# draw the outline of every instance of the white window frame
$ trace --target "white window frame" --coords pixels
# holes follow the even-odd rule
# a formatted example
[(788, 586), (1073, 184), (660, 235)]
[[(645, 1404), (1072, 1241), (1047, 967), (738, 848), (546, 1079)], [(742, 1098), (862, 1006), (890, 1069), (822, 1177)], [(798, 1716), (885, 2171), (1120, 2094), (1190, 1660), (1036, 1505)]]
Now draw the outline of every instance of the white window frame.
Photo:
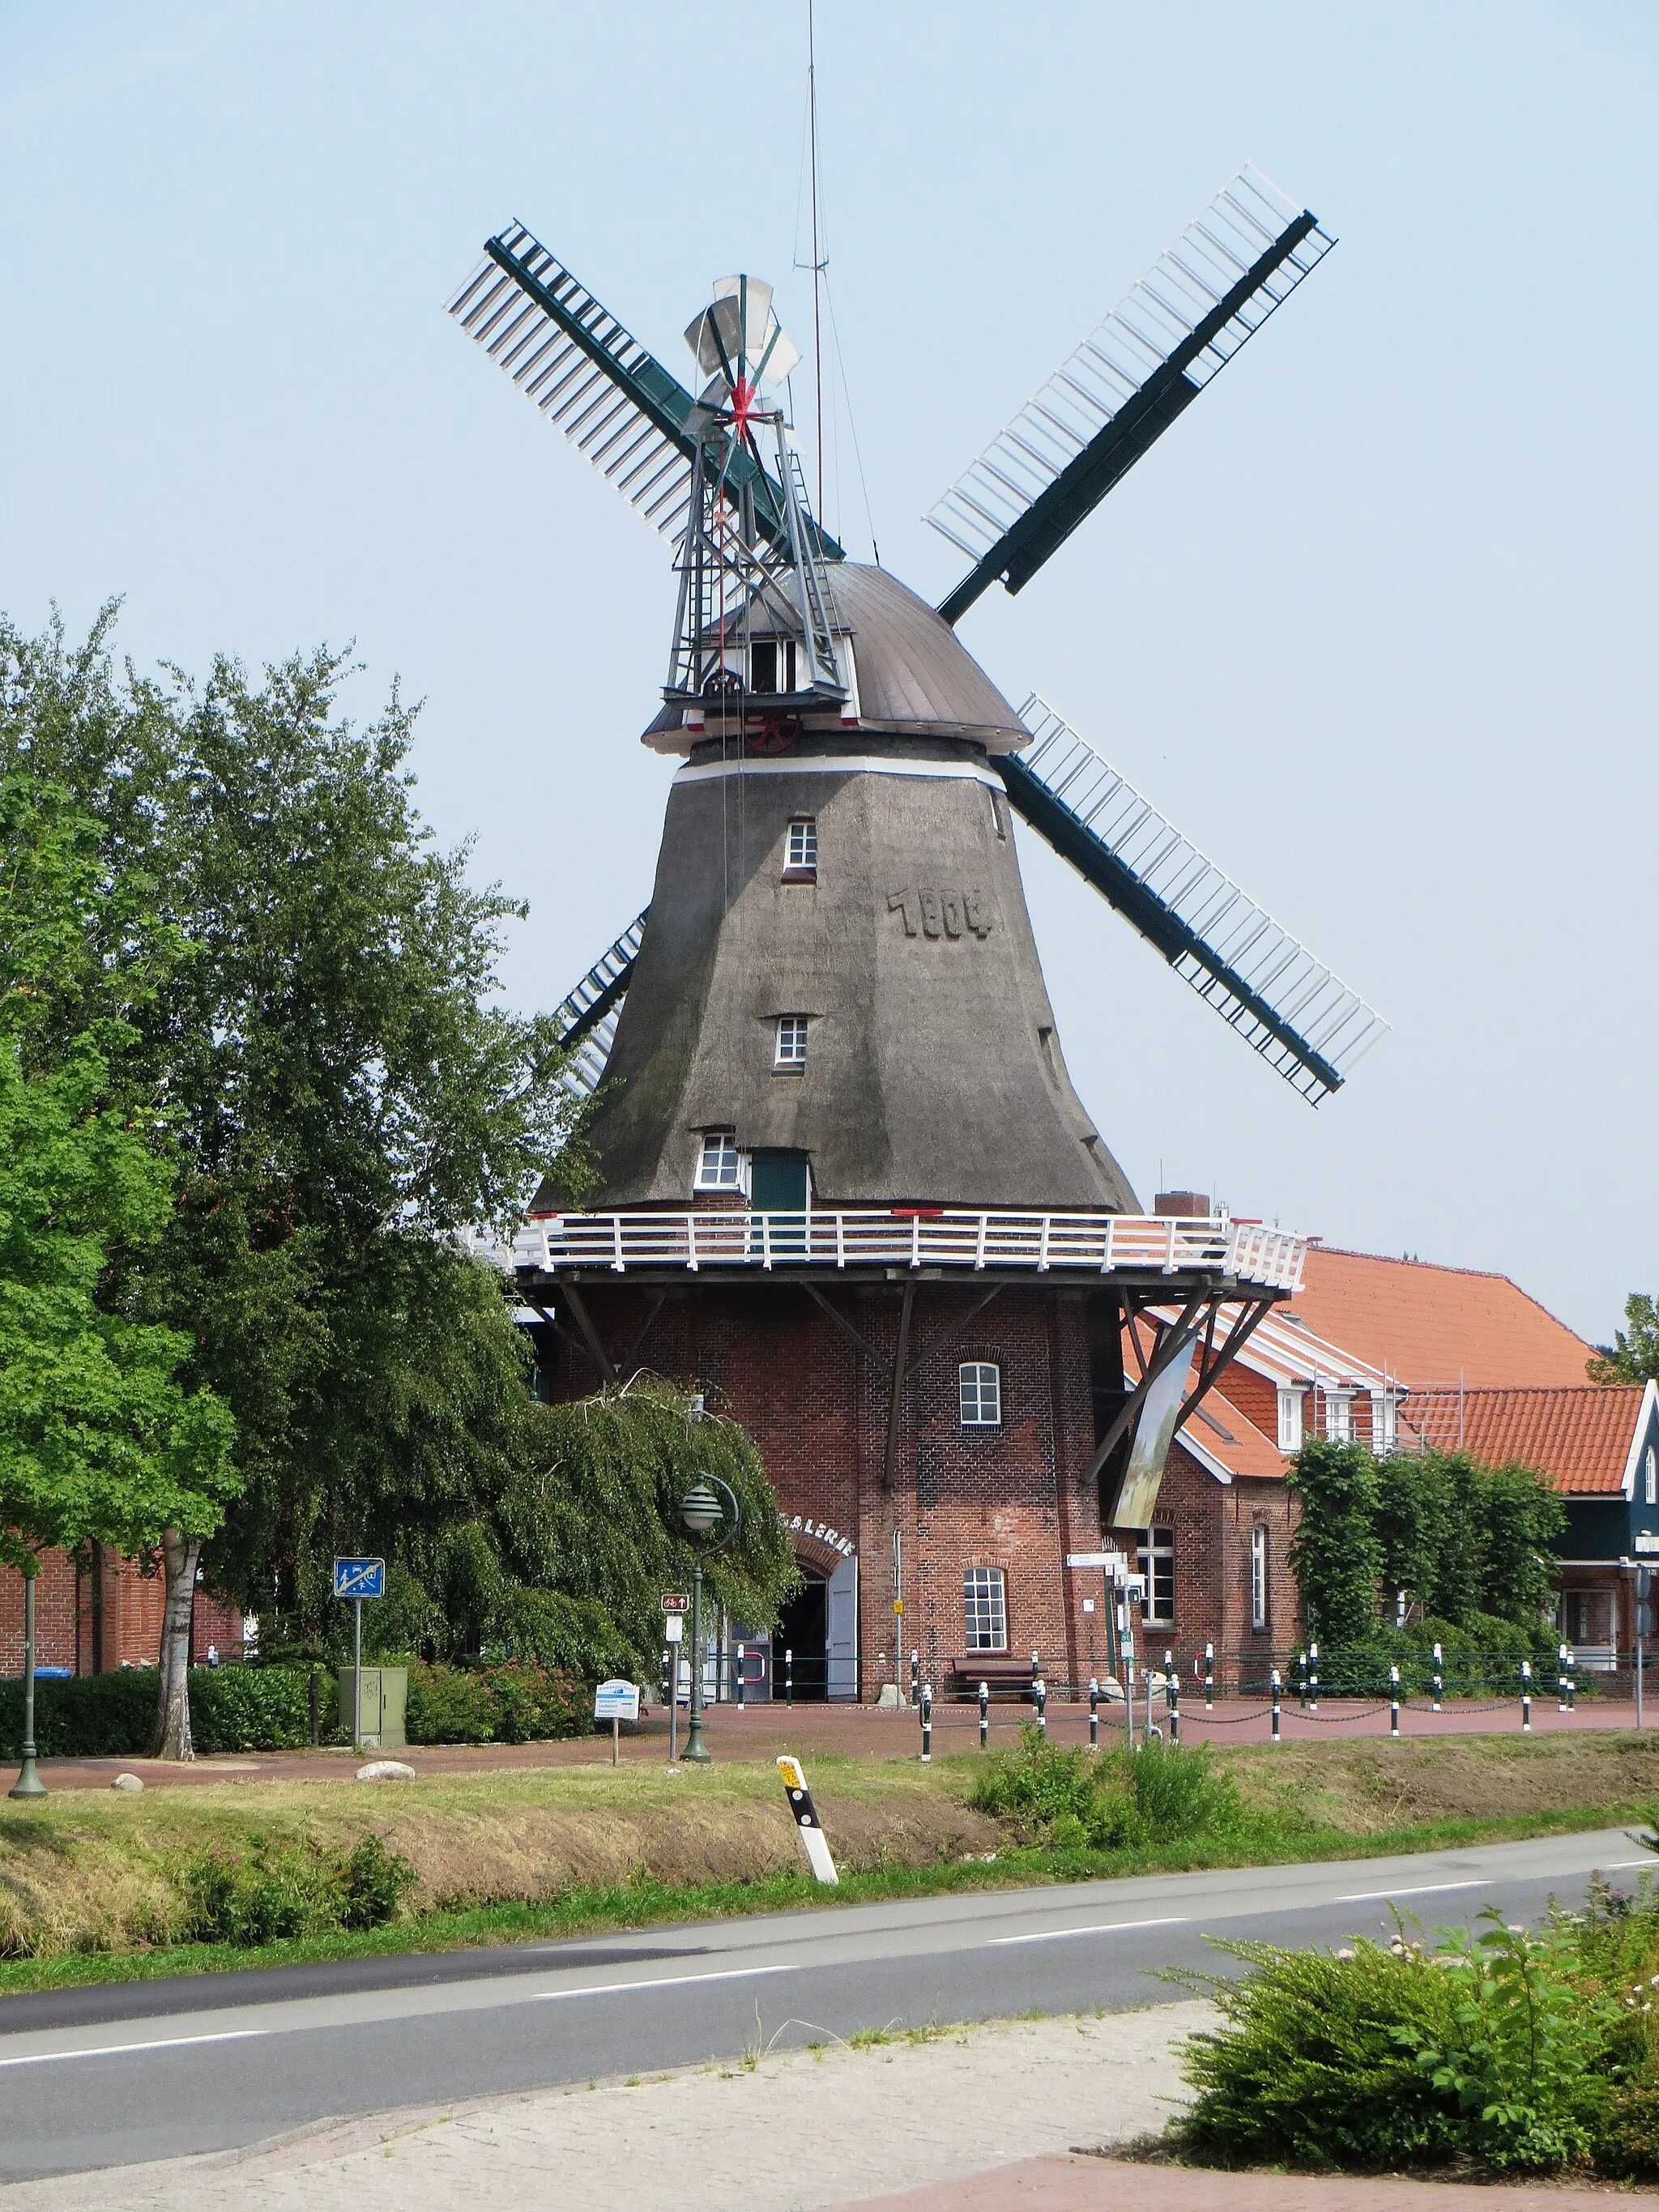
[(807, 1057), (810, 1017), (801, 1013), (779, 1015), (776, 1021), (774, 1066), (779, 1068), (804, 1068)]
[(1288, 1456), (1300, 1450), (1304, 1439), (1304, 1393), (1301, 1389), (1280, 1387), (1277, 1393), (1278, 1412), (1278, 1445), (1279, 1451)]
[(1252, 1526), (1250, 1533), (1250, 1608), (1252, 1630), (1259, 1632), (1267, 1630), (1270, 1625), (1268, 1530), (1265, 1524), (1256, 1523)]
[(1644, 1502), (1650, 1506), (1659, 1504), (1659, 1455), (1650, 1443), (1646, 1449), (1644, 1458)]
[(786, 838), (785, 868), (789, 874), (809, 873), (816, 881), (817, 865), (817, 816), (801, 816), (790, 818)]
[(1336, 1390), (1325, 1393), (1325, 1436), (1330, 1442), (1352, 1443), (1353, 1436), (1353, 1406), (1352, 1393), (1343, 1390)]
[(958, 1400), (959, 1425), (963, 1429), (1000, 1428), (1002, 1419), (1000, 1364), (982, 1360), (960, 1363), (958, 1371)]
[(735, 1130), (728, 1128), (703, 1130), (693, 1188), (701, 1190), (741, 1190), (744, 1183), (742, 1157), (735, 1146)]
[(1137, 1564), (1146, 1583), (1141, 1619), (1145, 1626), (1174, 1627), (1176, 1618), (1176, 1559), (1175, 1532), (1172, 1525), (1157, 1525), (1145, 1531), (1145, 1540), (1138, 1547)]
[(968, 1654), (1007, 1652), (1008, 1644), (1006, 1572), (1003, 1569), (992, 1567), (969, 1567), (963, 1571), (964, 1646)]

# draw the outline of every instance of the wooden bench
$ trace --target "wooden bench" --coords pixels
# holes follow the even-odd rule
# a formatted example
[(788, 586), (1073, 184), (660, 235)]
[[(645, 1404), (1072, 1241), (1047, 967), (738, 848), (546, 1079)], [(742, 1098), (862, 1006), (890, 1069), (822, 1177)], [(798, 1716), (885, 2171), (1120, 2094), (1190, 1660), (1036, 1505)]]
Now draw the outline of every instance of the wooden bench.
[(991, 1699), (1030, 1701), (1033, 1674), (1029, 1657), (1022, 1659), (1005, 1654), (969, 1654), (947, 1662), (946, 1687), (948, 1695), (976, 1700), (981, 1682), (987, 1684)]

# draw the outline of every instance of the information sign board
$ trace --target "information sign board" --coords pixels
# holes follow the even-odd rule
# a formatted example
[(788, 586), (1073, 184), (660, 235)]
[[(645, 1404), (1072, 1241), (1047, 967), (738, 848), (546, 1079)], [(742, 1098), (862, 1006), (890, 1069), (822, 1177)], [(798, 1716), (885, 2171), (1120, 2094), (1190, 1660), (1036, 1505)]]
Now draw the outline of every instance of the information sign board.
[(618, 1679), (613, 1679), (599, 1685), (595, 1692), (594, 1715), (596, 1721), (623, 1721), (636, 1722), (639, 1717), (640, 1693), (636, 1684)]
[(661, 1595), (661, 1610), (665, 1615), (684, 1614), (690, 1611), (690, 1599), (685, 1593), (665, 1592)]
[(336, 1558), (333, 1563), (333, 1594), (338, 1600), (375, 1599), (385, 1596), (385, 1559), (378, 1558)]

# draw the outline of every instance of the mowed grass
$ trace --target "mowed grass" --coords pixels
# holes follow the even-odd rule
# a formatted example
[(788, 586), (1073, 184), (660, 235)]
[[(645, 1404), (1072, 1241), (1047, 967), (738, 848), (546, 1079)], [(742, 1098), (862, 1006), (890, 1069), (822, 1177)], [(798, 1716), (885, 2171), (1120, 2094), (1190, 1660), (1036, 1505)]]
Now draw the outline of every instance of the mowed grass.
[[(1345, 1741), (1218, 1752), (1215, 1765), (1234, 1778), (1249, 1818), (1228, 1835), (1133, 1850), (1056, 1850), (969, 1802), (981, 1759), (970, 1752), (921, 1765), (905, 1760), (814, 1759), (809, 1776), (843, 1880), (838, 1892), (821, 1890), (805, 1875), (793, 1825), (771, 1766), (731, 1763), (700, 1771), (569, 1766), (448, 1774), (369, 1787), (336, 1775), (300, 1783), (216, 1784), (127, 1794), (65, 1791), (31, 1807), (0, 1801), (0, 1994), (82, 1983), (593, 1934), (675, 1921), (1052, 1881), (1400, 1852), (1621, 1824), (1659, 1798), (1659, 1747), (1646, 1735)], [(246, 1948), (188, 1942), (190, 1868), (212, 1850), (344, 1851), (372, 1832), (416, 1870), (403, 1917), (388, 1926)]]

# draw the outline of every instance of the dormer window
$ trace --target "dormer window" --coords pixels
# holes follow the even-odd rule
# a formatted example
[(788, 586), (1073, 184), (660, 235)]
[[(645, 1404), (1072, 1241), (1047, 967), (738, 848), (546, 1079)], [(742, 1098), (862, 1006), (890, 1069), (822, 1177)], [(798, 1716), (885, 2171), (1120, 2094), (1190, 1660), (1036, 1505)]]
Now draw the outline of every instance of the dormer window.
[(1281, 1387), (1277, 1393), (1278, 1412), (1278, 1445), (1281, 1453), (1292, 1456), (1300, 1450), (1304, 1440), (1303, 1431), (1304, 1395), (1300, 1390)]
[(1325, 1435), (1334, 1442), (1346, 1443), (1352, 1439), (1352, 1400), (1351, 1392), (1331, 1390), (1325, 1395)]
[(741, 1182), (740, 1158), (735, 1144), (735, 1131), (731, 1129), (712, 1129), (704, 1132), (694, 1186), (700, 1189), (738, 1189)]
[(790, 821), (787, 833), (785, 862), (782, 879), (786, 882), (816, 882), (817, 854), (816, 817), (798, 817)]
[(750, 692), (756, 695), (775, 695), (794, 692), (796, 686), (796, 641), (793, 638), (780, 639), (756, 639), (750, 647)]
[(787, 1014), (777, 1018), (775, 1066), (778, 1070), (804, 1069), (806, 1060), (809, 1018), (805, 1014)]

